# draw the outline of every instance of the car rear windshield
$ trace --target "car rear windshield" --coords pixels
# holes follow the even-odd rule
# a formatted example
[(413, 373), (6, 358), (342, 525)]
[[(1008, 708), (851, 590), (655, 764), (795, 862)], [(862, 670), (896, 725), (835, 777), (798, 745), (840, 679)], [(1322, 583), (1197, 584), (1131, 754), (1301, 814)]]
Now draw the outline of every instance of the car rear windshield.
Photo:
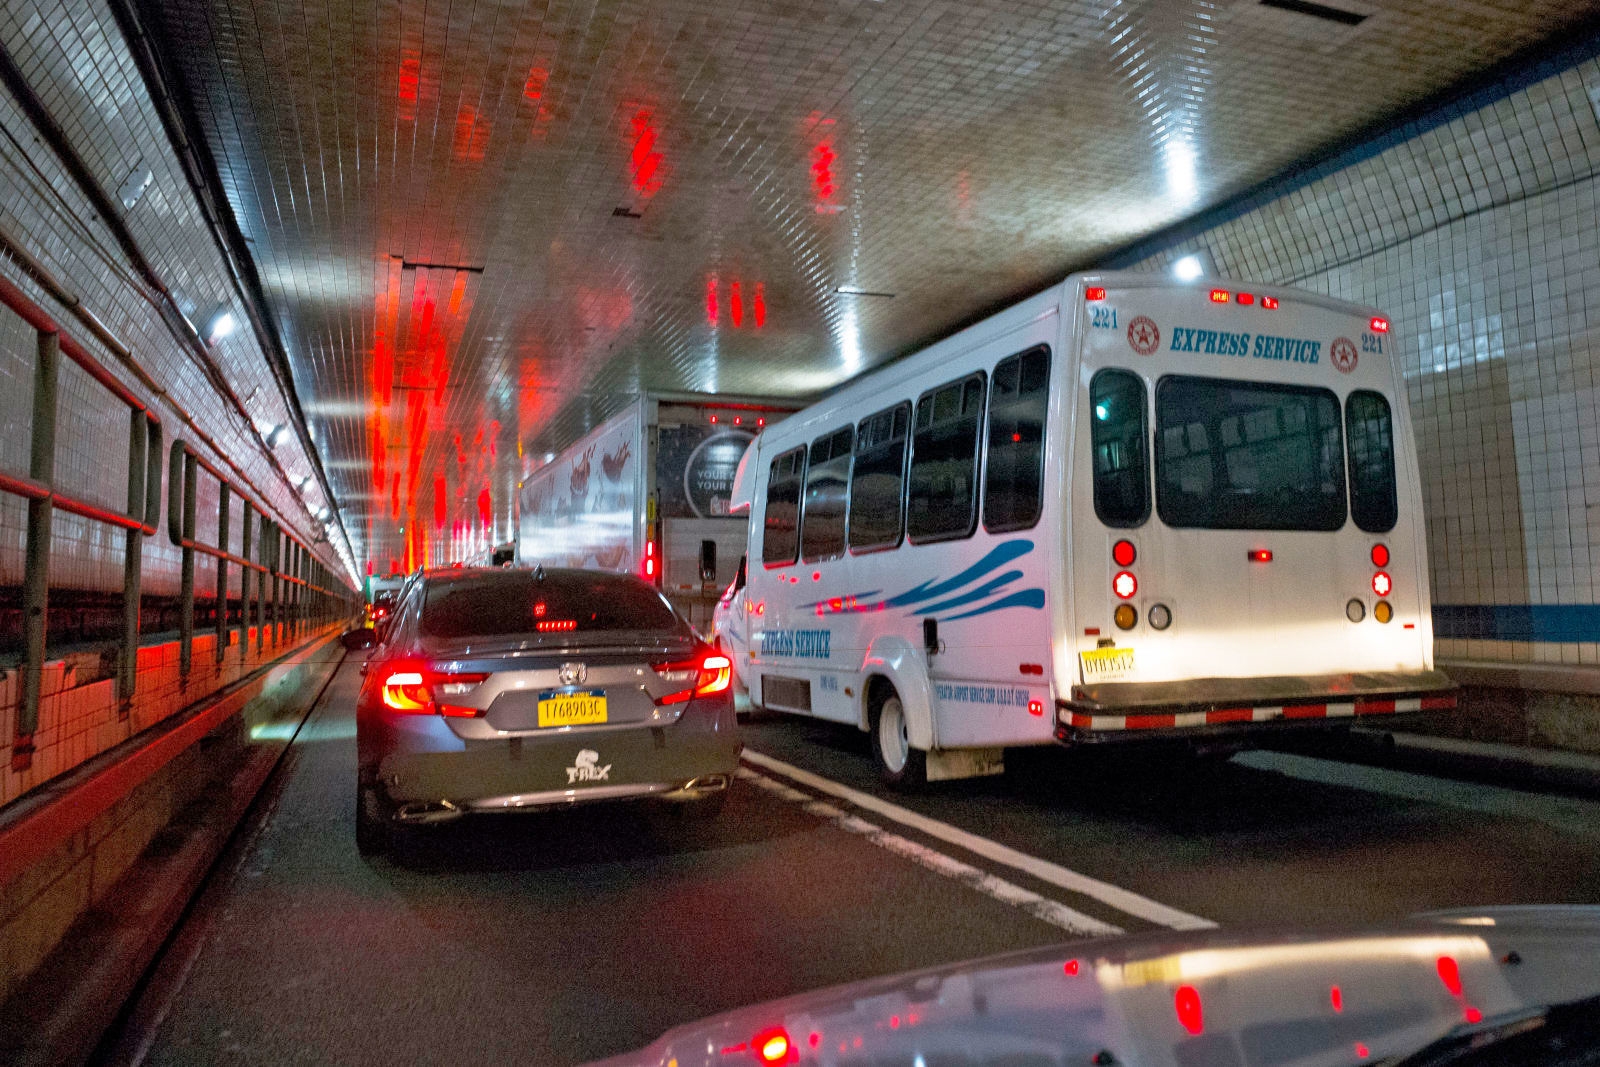
[(681, 626), (677, 617), (656, 590), (631, 577), (601, 573), (504, 571), (433, 584), (427, 591), (419, 628), (424, 637), (442, 638), (608, 631), (676, 631)]
[(1324, 388), (1179, 376), (1162, 378), (1156, 390), (1157, 510), (1169, 526), (1192, 528), (1329, 531), (1343, 527), (1346, 515), (1344, 455), (1339, 400)]

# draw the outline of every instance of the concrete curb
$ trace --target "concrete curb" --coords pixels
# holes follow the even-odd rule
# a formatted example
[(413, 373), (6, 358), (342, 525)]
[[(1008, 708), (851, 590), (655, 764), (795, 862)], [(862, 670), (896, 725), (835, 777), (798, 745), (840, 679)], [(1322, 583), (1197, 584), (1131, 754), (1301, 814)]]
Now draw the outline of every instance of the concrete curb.
[(1345, 761), (1534, 792), (1600, 797), (1600, 758), (1565, 751), (1464, 740), (1358, 727), (1343, 738), (1313, 738), (1303, 745), (1283, 746), (1288, 750)]

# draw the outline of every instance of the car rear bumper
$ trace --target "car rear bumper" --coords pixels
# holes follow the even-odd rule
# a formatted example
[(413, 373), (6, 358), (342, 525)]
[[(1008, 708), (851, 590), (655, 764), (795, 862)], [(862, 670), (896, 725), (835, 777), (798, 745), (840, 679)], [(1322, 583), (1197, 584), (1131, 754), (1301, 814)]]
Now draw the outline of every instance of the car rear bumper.
[(1457, 687), (1440, 671), (1421, 671), (1247, 679), (1200, 679), (1182, 682), (1113, 683), (1074, 688), (1071, 700), (1058, 702), (1056, 739), (1069, 744), (1179, 737), (1234, 738), (1289, 729), (1317, 729), (1368, 719), (1451, 710), (1457, 706)]
[[(439, 744), (416, 731), (418, 717), (390, 732), (380, 720), (369, 727), (378, 736), (366, 739), (375, 759), (364, 768), (364, 778), (377, 784), (401, 821), (438, 821), (469, 812), (551, 808), (625, 800), (691, 801), (726, 789), (736, 768), (741, 746), (735, 726), (731, 699), (690, 708), (673, 724), (632, 729), (566, 730), (544, 734), (525, 734), (493, 740)], [(439, 728), (449, 731), (443, 720), (434, 720)]]

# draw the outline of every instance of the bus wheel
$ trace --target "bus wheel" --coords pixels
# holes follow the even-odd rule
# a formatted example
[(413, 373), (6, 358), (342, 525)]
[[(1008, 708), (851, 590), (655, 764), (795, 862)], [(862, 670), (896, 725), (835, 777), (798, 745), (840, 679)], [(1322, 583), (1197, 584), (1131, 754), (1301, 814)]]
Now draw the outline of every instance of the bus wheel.
[(901, 700), (892, 688), (886, 688), (886, 695), (872, 714), (871, 731), (873, 753), (882, 779), (894, 789), (913, 791), (926, 783), (926, 753), (912, 747), (909, 742), (905, 712)]

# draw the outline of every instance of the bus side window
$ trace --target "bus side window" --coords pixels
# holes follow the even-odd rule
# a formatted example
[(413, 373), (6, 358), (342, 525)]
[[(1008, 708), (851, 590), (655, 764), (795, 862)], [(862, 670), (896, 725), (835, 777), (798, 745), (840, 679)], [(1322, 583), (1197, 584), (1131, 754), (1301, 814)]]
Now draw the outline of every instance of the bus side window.
[(801, 556), (807, 562), (838, 557), (844, 553), (847, 490), (854, 439), (854, 427), (848, 427), (813, 441), (806, 475), (801, 542)]
[(976, 526), (979, 429), (984, 405), (985, 376), (979, 373), (926, 392), (918, 399), (908, 486), (907, 533), (913, 543), (969, 537)]
[(796, 561), (799, 538), (799, 505), (806, 450), (803, 446), (777, 456), (770, 465), (764, 513), (762, 557), (764, 565), (775, 566), (791, 564)]
[(1097, 517), (1107, 526), (1130, 528), (1142, 524), (1149, 516), (1150, 504), (1146, 391), (1142, 378), (1127, 370), (1105, 369), (1095, 374), (1090, 383), (1090, 400), (1094, 506)]
[(995, 367), (991, 386), (987, 451), (984, 475), (984, 529), (993, 533), (1030, 529), (1038, 520), (1042, 506), (1044, 438), (1048, 398), (1050, 355), (1048, 346), (1041, 345), (1001, 361)]
[(1393, 529), (1397, 521), (1397, 499), (1392, 418), (1389, 404), (1381, 394), (1368, 391), (1353, 391), (1346, 400), (1346, 424), (1352, 516), (1360, 530), (1370, 533), (1385, 533)]
[(903, 494), (911, 405), (905, 402), (862, 419), (858, 426), (849, 502), (848, 539), (851, 550), (890, 548), (899, 545), (903, 534)]

